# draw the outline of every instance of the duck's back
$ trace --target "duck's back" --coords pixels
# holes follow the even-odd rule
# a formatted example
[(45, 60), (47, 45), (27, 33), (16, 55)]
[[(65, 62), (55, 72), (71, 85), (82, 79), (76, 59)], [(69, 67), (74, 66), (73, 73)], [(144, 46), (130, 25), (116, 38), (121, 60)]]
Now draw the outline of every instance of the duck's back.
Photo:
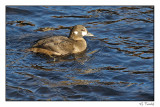
[[(72, 53), (73, 49), (73, 41), (68, 38), (69, 37), (60, 36), (56, 36), (48, 38), (47, 38), (40, 40), (34, 45), (33, 44), (32, 51), (33, 49), (40, 53), (42, 53), (42, 52), (40, 52), (43, 48), (43, 53), (45, 50), (48, 52), (51, 52), (51, 54), (56, 55), (66, 55)], [(44, 54), (48, 54), (46, 53), (44, 53)]]

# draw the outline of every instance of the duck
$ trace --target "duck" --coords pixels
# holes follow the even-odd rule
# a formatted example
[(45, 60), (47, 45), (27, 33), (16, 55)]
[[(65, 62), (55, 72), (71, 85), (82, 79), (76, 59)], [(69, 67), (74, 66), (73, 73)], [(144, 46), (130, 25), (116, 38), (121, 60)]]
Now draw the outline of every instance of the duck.
[(82, 37), (87, 36), (95, 36), (92, 33), (88, 32), (88, 30), (82, 25), (77, 25), (73, 26), (68, 37), (64, 36), (53, 36), (48, 38), (42, 39), (38, 41), (29, 49), (27, 50), (35, 53), (46, 54), (44, 55), (55, 56), (65, 56), (67, 55), (80, 53), (85, 51), (87, 47), (87, 45), (86, 40)]

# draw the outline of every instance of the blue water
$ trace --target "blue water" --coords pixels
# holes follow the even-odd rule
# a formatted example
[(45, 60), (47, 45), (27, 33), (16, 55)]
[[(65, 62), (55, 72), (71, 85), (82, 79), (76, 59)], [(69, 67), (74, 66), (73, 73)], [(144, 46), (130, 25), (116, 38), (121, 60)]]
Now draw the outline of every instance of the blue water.
[[(6, 101), (11, 101), (75, 101), (154, 101), (154, 6), (6, 6)], [(88, 45), (86, 52), (79, 55), (68, 56), (63, 58), (58, 58), (55, 60), (52, 58), (44, 55), (25, 52), (25, 49), (29, 48), (39, 39), (47, 37), (61, 35), (68, 36), (71, 27), (79, 24), (84, 25), (88, 30), (90, 32), (96, 36), (92, 37), (85, 37)]]

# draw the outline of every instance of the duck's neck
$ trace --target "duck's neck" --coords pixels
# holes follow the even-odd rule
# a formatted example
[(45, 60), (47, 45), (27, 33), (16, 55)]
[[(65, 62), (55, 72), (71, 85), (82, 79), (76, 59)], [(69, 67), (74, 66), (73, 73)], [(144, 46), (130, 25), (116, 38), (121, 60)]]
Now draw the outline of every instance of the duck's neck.
[(73, 53), (77, 53), (82, 52), (86, 49), (87, 45), (87, 44), (84, 38), (82, 38), (78, 40), (74, 40), (74, 48)]

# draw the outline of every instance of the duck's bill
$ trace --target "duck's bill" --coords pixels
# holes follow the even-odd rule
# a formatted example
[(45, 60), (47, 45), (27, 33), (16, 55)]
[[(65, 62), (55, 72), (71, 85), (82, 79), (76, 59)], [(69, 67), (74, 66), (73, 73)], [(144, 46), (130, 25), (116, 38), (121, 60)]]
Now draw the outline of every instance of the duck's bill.
[(85, 36), (95, 36), (93, 34), (88, 32)]

